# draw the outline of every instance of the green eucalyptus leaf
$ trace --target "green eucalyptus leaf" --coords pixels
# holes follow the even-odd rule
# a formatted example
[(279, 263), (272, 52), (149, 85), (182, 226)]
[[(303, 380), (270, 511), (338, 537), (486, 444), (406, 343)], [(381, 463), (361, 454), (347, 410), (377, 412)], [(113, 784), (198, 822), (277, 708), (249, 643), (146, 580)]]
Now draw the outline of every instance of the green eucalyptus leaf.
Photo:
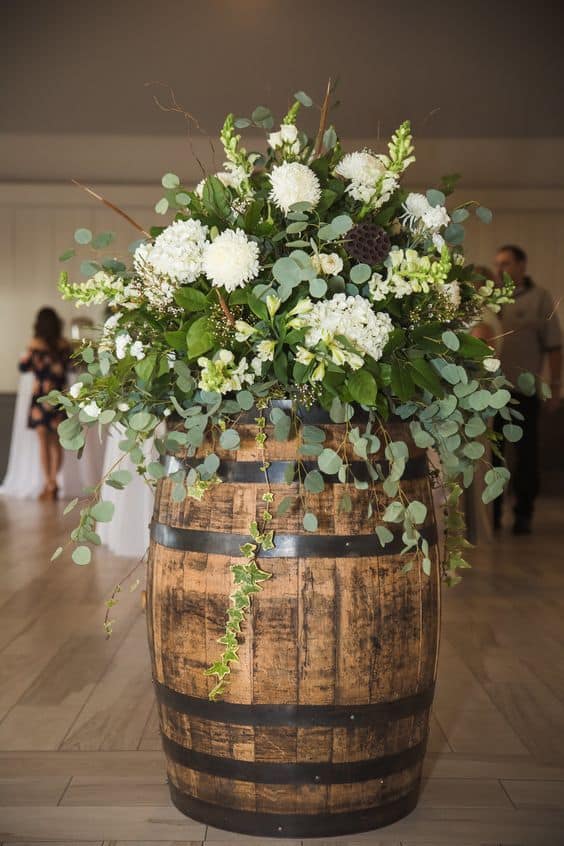
[(305, 512), (302, 523), (305, 530), (309, 532), (316, 532), (318, 528), (318, 520), (315, 514), (311, 512)]
[(325, 483), (322, 474), (317, 470), (312, 470), (305, 475), (304, 482), (305, 490), (311, 493), (321, 493), (325, 487)]
[(75, 548), (72, 553), (72, 560), (78, 565), (83, 566), (88, 564), (91, 560), (91, 550), (86, 546), (80, 545)]
[(92, 233), (90, 229), (84, 228), (79, 228), (75, 230), (74, 237), (75, 242), (81, 245), (86, 245), (90, 243), (92, 239)]
[(234, 429), (226, 429), (221, 435), (219, 440), (220, 446), (224, 449), (229, 450), (233, 450), (238, 448), (240, 444), (240, 437), (238, 432)]
[(503, 426), (503, 435), (508, 442), (514, 443), (519, 441), (523, 435), (523, 431), (522, 427), (516, 424), (508, 423)]
[(318, 457), (318, 464), (321, 471), (326, 474), (333, 475), (337, 473), (343, 463), (341, 457), (333, 449), (325, 448)]
[(90, 508), (90, 516), (98, 522), (111, 522), (114, 513), (115, 507), (113, 503), (109, 501), (99, 501)]

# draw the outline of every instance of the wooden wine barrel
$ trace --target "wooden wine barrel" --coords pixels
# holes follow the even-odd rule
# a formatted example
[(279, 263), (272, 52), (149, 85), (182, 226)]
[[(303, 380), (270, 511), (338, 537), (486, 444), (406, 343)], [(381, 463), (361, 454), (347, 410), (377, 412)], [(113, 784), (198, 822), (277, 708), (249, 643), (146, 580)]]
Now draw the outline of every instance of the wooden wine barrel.
[[(263, 456), (255, 442), (256, 427), (251, 423), (238, 426), (242, 441), (237, 453), (218, 450), (224, 482), (210, 490), (202, 501), (172, 502), (170, 480), (159, 481), (153, 518), (148, 580), (148, 624), (153, 673), (172, 800), (186, 816), (223, 829), (268, 837), (317, 837), (365, 831), (389, 824), (412, 811), (417, 801), (435, 681), (439, 618), (439, 568), (437, 538), (425, 452), (415, 447), (403, 423), (388, 426), (394, 440), (403, 439), (410, 449), (403, 488), (408, 496), (426, 503), (429, 514), (421, 532), (429, 541), (433, 566), (430, 578), (417, 566), (405, 573), (400, 526), (392, 542), (382, 548), (374, 532), (376, 517), (368, 518), (368, 492), (334, 482), (319, 494), (307, 494), (307, 505), (319, 517), (319, 533), (305, 532), (302, 504), (273, 521), (276, 547), (260, 555), (261, 567), (273, 575), (252, 598), (252, 610), (243, 627), (239, 663), (233, 666), (229, 691), (217, 702), (207, 700), (214, 681), (203, 672), (222, 652), (217, 640), (223, 633), (232, 585), (229, 564), (240, 555), (240, 546), (249, 539), (249, 524), (263, 513)], [(276, 442), (268, 425), (267, 456), (275, 509), (282, 497), (297, 491), (283, 481), (287, 463), (297, 459), (297, 441)], [(326, 430), (325, 446), (341, 446), (345, 432), (320, 411), (311, 410), (309, 421)], [(359, 479), (367, 468), (351, 450), (352, 469)], [(351, 511), (339, 509), (344, 490), (352, 497)], [(378, 488), (378, 507), (383, 510), (388, 500)], [(202, 460), (170, 458), (166, 461), (193, 464)]]

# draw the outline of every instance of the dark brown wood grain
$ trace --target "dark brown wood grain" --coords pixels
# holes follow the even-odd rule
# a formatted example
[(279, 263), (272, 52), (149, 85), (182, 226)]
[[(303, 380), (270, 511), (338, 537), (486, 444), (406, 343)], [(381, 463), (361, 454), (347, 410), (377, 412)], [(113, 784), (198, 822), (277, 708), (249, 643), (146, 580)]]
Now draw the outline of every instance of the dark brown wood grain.
[[(416, 564), (409, 573), (402, 572), (406, 559), (398, 555), (377, 554), (377, 541), (373, 556), (337, 558), (267, 558), (262, 565), (273, 576), (255, 598), (241, 637), (240, 662), (233, 667), (225, 702), (247, 705), (352, 706), (391, 702), (425, 692), (434, 685), (439, 605), (439, 565), (437, 544), (431, 545), (432, 573), (427, 577)], [(221, 653), (217, 639), (223, 632), (232, 585), (229, 565), (234, 559), (224, 555), (169, 549), (152, 541), (149, 562), (148, 593), (148, 626), (154, 679), (174, 691), (205, 700), (215, 681), (203, 672)], [(398, 718), (377, 721), (371, 726), (347, 726), (238, 725), (192, 715), (163, 704), (159, 707), (162, 734), (180, 746), (218, 758), (261, 764), (346, 763), (379, 760), (427, 742), (429, 706)], [(339, 814), (367, 810), (399, 800), (418, 789), (422, 759), (386, 776), (349, 783), (273, 784), (222, 777), (169, 760), (169, 777), (177, 792), (204, 802), (241, 811), (275, 814)], [(172, 502), (170, 481), (158, 482), (154, 520), (173, 527), (247, 535), (251, 521), (260, 520), (267, 484), (223, 483), (210, 490), (202, 501)], [(305, 508), (316, 513), (322, 535), (372, 535), (388, 499), (378, 485), (373, 516), (367, 517), (369, 492), (335, 482), (319, 494), (309, 494), (283, 517), (272, 520), (274, 532), (307, 534), (301, 524)], [(255, 426), (240, 426), (241, 445), (236, 455), (214, 448), (221, 460), (262, 461), (264, 456), (255, 443)], [(408, 498), (422, 500), (428, 507), (427, 527), (435, 525), (428, 477), (406, 480), (401, 485)], [(276, 442), (267, 426), (267, 460), (294, 460), (299, 445), (296, 441)], [(327, 435), (325, 446), (340, 447), (345, 434), (343, 425), (322, 425)], [(421, 455), (403, 424), (394, 423), (390, 437), (408, 442), (411, 457)], [(297, 486), (273, 483), (274, 511), (283, 496), (297, 492)], [(353, 500), (350, 513), (339, 507), (344, 492)], [(213, 448), (210, 443), (199, 452), (204, 455)]]

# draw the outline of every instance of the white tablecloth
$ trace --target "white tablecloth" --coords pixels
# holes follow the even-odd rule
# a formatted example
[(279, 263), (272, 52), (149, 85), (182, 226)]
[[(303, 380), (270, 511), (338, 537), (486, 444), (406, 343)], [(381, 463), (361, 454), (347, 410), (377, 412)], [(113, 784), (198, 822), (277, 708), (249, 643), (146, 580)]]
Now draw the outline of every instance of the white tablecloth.
[[(7, 472), (0, 490), (0, 494), (17, 498), (36, 498), (44, 487), (44, 480), (40, 464), (38, 438), (36, 432), (27, 427), (27, 419), (33, 390), (34, 374), (30, 372), (22, 374), (19, 381), (14, 414)], [(69, 499), (80, 495), (85, 487), (96, 484), (101, 479), (104, 449), (104, 444), (100, 442), (97, 427), (93, 427), (88, 431), (86, 447), (82, 459), (77, 459), (76, 453), (64, 452), (62, 470), (57, 479), (62, 497)]]
[[(122, 492), (105, 484), (103, 491), (103, 499), (114, 503), (115, 509), (111, 523), (98, 523), (97, 530), (103, 542), (114, 554), (141, 558), (149, 545), (149, 524), (151, 519), (154, 499), (153, 490), (137, 473), (133, 464), (126, 455), (119, 465), (119, 470), (128, 470), (134, 475), (132, 480)], [(112, 427), (107, 438), (104, 459), (104, 474), (123, 454), (117, 445), (123, 436), (117, 427)], [(145, 443), (145, 453), (147, 457), (153, 450), (153, 443), (151, 439)]]

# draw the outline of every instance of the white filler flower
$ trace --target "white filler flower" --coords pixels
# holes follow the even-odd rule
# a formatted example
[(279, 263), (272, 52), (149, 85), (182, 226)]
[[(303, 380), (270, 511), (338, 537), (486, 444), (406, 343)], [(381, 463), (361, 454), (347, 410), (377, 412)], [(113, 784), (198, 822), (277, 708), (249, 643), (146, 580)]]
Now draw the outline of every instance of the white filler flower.
[(223, 287), (230, 292), (256, 278), (259, 272), (259, 249), (256, 243), (248, 239), (246, 235), (240, 228), (236, 230), (226, 230), (217, 236), (214, 241), (206, 246), (203, 257), (203, 271), (215, 287)]
[(304, 316), (303, 321), (309, 326), (305, 339), (305, 347), (312, 348), (323, 341), (330, 349), (335, 342), (335, 336), (344, 336), (361, 352), (368, 354), (375, 360), (379, 360), (393, 327), (389, 314), (385, 312), (374, 312), (369, 301), (360, 295), (347, 296), (343, 293), (338, 293), (330, 300), (322, 300), (314, 304), (310, 312)]
[(158, 274), (162, 274), (179, 284), (192, 283), (199, 277), (202, 271), (203, 251), (206, 243), (207, 227), (196, 220), (189, 219), (185, 221), (176, 221), (168, 227), (157, 237), (153, 246), (142, 245), (135, 254), (142, 272), (143, 263), (148, 263)]
[(283, 212), (287, 213), (293, 205), (299, 202), (309, 202), (314, 208), (318, 203), (321, 196), (320, 183), (315, 173), (308, 166), (295, 162), (287, 163), (274, 167), (270, 176), (272, 187), (269, 197)]

